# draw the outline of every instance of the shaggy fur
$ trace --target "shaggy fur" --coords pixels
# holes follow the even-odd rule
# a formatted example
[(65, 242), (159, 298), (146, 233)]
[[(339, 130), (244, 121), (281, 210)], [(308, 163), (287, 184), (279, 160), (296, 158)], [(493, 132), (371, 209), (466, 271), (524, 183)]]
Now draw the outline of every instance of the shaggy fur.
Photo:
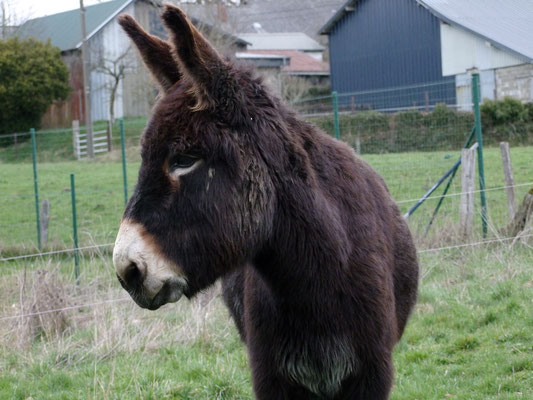
[[(256, 399), (387, 399), (393, 380), (392, 349), (401, 336), (416, 298), (418, 274), (416, 251), (408, 228), (381, 178), (347, 146), (300, 119), (269, 91), (254, 73), (222, 60), (178, 8), (166, 4), (162, 17), (170, 34), (170, 44), (150, 36), (129, 16), (122, 16), (120, 22), (139, 50), (148, 67), (164, 91), (142, 138), (142, 158), (137, 187), (125, 211), (125, 218), (143, 225), (165, 255), (183, 270), (187, 283), (185, 295), (191, 297), (223, 276), (224, 297), (249, 352)], [(202, 158), (203, 164), (175, 181), (169, 175), (168, 160), (177, 154), (191, 154)]]

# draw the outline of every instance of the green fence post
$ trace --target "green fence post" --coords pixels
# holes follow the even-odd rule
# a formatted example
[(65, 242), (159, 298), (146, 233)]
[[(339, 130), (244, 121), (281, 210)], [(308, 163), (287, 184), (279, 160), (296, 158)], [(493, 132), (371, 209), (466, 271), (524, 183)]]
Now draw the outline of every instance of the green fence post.
[(75, 278), (76, 284), (79, 284), (79, 261), (78, 246), (77, 223), (76, 203), (75, 188), (75, 177), (73, 173), (71, 173), (70, 176), (71, 195), (72, 211), (73, 231), (74, 247), (75, 269)]
[(38, 182), (36, 152), (36, 146), (35, 129), (31, 127), (30, 131), (32, 143), (32, 155), (33, 167), (34, 185), (35, 207), (36, 215), (37, 235), (38, 249), (41, 250), (41, 235), (40, 218), (39, 199)]
[(474, 107), (476, 137), (478, 144), (478, 165), (479, 179), (481, 203), (481, 207), (482, 227), (483, 237), (487, 237), (487, 206), (485, 190), (485, 181), (483, 155), (483, 146), (482, 129), (480, 109), (480, 77), (479, 73), (472, 73), (472, 95)]
[(334, 131), (335, 137), (336, 139), (340, 139), (339, 119), (338, 110), (338, 95), (337, 91), (333, 91), (332, 94), (332, 99), (334, 115)]
[(122, 117), (120, 120), (120, 127), (121, 145), (122, 159), (123, 179), (124, 199), (126, 205), (128, 201), (128, 195), (127, 176), (126, 159), (125, 142), (124, 121)]

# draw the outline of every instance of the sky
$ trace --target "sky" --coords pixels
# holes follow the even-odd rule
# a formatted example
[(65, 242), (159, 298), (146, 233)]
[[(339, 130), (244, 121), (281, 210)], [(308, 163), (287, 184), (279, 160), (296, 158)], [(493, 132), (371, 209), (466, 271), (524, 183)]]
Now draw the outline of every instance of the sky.
[[(81, 5), (79, 0), (7, 0), (2, 1), (8, 5), (8, 12), (16, 15), (17, 20), (24, 20), (57, 13), (77, 8)], [(84, 5), (90, 5), (98, 3), (98, 0), (84, 0)]]

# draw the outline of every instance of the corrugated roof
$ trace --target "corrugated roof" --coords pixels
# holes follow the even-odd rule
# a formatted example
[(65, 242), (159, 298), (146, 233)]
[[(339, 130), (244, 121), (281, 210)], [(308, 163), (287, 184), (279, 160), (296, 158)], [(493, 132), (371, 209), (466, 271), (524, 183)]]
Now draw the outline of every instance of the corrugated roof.
[(452, 25), (458, 26), (489, 41), (496, 47), (527, 59), (528, 62), (533, 62), (533, 0), (527, 0), (444, 0), (417, 0), (439, 19)]
[(321, 51), (325, 48), (312, 38), (301, 32), (290, 32), (288, 33), (247, 33), (237, 34), (240, 38), (250, 43), (249, 50), (290, 50), (313, 51)]
[[(81, 45), (81, 22), (80, 9), (77, 9), (29, 20), (21, 26), (17, 32), (17, 36), (24, 37), (33, 37), (43, 41), (49, 39), (53, 45), (58, 47), (63, 51), (75, 49)], [(89, 38), (134, 0), (114, 0), (86, 7), (86, 30)]]

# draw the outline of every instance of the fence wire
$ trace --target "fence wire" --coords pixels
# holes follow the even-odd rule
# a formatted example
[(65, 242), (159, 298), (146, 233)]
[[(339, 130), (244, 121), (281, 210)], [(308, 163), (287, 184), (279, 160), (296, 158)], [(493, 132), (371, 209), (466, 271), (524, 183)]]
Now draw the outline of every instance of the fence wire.
[[(462, 87), (451, 93), (448, 84), (439, 82), (373, 91), (346, 92), (338, 94), (339, 136), (368, 162), (385, 180), (393, 197), (403, 213), (427, 191), (460, 157), (460, 152), (473, 125), (470, 87)], [(72, 223), (69, 173), (75, 173), (80, 247), (90, 246), (94, 243), (111, 243), (114, 239), (124, 207), (124, 199), (120, 129), (120, 124), (117, 120), (112, 126), (112, 152), (96, 156), (95, 161), (77, 160), (74, 154), (72, 128), (36, 131), (37, 164), (40, 200), (50, 201), (47, 243), (40, 249), (44, 252), (72, 248)], [(34, 199), (31, 142), (29, 132), (0, 136), (0, 163), (2, 170), (0, 186), (0, 253), (5, 257), (23, 255), (29, 248), (36, 249), (36, 220)], [(517, 202), (521, 200), (530, 185), (530, 149), (525, 146), (533, 144), (533, 111), (523, 108), (519, 122), (498, 122), (495, 115), (488, 112), (483, 127), (485, 146), (486, 191), (490, 221), (496, 226), (504, 226), (508, 221), (504, 178), (498, 149), (494, 145), (503, 139), (511, 142)], [(307, 120), (313, 122), (329, 134), (334, 135), (334, 117), (332, 95), (296, 100), (291, 105)], [(140, 118), (123, 120), (127, 165), (127, 186), (130, 194), (136, 180), (140, 159), (137, 145), (147, 120)], [(460, 185), (460, 179), (456, 178), (451, 186), (435, 226), (437, 228), (458, 222)], [(415, 231), (427, 221), (436, 203), (443, 196), (436, 191), (409, 221)], [(95, 130), (105, 128), (106, 122), (95, 124)], [(482, 93), (491, 91), (482, 87)]]

